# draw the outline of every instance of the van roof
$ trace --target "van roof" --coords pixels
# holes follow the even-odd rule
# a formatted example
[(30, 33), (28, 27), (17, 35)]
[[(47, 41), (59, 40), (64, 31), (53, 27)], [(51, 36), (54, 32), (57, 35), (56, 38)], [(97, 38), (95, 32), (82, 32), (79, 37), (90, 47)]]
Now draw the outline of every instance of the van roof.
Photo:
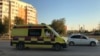
[[(13, 25), (16, 26), (44, 26), (44, 24), (29, 24), (25, 25), (19, 24), (21, 25)], [(45, 23), (45, 25), (46, 25), (46, 24)]]
[(12, 28), (48, 28), (46, 26), (48, 25), (42, 25), (38, 24), (36, 25), (16, 25)]

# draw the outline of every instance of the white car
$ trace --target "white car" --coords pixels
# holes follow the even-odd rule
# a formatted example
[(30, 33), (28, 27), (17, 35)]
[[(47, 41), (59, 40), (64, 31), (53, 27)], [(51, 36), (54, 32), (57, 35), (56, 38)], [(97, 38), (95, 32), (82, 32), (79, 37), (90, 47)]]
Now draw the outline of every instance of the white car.
[(99, 41), (93, 38), (88, 38), (87, 36), (80, 34), (73, 34), (68, 38), (69, 44), (70, 46), (77, 45), (87, 45), (94, 46), (98, 45), (98, 43)]

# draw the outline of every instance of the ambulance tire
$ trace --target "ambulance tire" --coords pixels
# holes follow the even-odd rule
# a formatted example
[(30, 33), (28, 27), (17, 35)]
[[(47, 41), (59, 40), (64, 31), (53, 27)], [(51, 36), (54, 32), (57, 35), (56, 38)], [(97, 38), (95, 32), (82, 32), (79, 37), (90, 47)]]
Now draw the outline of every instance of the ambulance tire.
[(23, 50), (24, 48), (24, 43), (18, 43), (16, 46), (17, 49), (19, 50)]
[(62, 48), (63, 47), (59, 44), (55, 44), (53, 48), (57, 51), (60, 51)]

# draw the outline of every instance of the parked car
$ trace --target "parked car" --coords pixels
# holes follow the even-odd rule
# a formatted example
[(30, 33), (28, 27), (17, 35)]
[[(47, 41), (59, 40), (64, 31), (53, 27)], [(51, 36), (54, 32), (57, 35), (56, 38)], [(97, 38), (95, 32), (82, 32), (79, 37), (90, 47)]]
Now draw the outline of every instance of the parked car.
[(99, 41), (93, 38), (90, 38), (85, 35), (81, 34), (73, 34), (70, 36), (69, 37), (68, 39), (69, 43), (70, 46), (77, 45), (87, 45), (94, 46), (98, 45), (98, 43)]

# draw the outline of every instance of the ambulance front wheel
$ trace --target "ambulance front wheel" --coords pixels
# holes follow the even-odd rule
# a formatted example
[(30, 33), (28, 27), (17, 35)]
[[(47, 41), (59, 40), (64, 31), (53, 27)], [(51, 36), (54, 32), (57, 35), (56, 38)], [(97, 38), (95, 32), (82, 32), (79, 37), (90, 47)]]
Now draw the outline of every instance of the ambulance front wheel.
[(17, 49), (22, 50), (24, 49), (24, 44), (22, 43), (18, 43), (16, 46)]
[(63, 47), (59, 44), (55, 44), (54, 47), (54, 48), (56, 51), (60, 51), (62, 48)]

